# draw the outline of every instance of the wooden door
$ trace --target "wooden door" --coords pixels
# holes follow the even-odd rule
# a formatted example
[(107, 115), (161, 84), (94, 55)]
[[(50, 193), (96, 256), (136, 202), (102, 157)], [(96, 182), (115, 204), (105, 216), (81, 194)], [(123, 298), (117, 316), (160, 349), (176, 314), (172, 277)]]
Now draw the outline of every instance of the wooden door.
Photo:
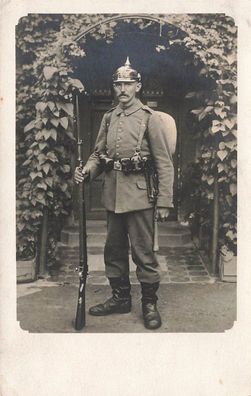
[[(92, 98), (92, 100), (80, 99), (80, 125), (83, 137), (84, 144), (83, 147), (83, 152), (84, 162), (86, 162), (93, 151), (95, 143), (103, 116), (106, 111), (111, 108), (112, 102), (112, 98)], [(100, 220), (106, 218), (106, 212), (102, 204), (102, 200), (101, 198), (103, 175), (102, 175), (86, 185), (85, 193), (86, 199), (86, 211), (87, 219)]]

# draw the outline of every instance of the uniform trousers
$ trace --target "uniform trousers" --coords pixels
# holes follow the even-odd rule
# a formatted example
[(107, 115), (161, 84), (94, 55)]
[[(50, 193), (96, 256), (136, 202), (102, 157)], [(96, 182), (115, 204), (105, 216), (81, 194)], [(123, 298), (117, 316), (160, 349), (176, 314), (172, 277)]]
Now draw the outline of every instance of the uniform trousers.
[(104, 251), (104, 255), (106, 275), (108, 278), (123, 277), (129, 276), (129, 240), (130, 242), (132, 259), (136, 266), (136, 274), (139, 282), (150, 283), (160, 282), (160, 274), (161, 270), (156, 255), (153, 251), (154, 219), (154, 210), (151, 208), (142, 210), (118, 214), (108, 211), (107, 214), (107, 237)]

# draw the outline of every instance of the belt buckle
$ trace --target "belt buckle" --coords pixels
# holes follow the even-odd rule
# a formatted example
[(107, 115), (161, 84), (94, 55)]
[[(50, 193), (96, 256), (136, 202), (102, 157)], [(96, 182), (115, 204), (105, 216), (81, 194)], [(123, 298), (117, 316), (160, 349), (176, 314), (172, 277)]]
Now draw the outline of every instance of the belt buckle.
[(122, 169), (122, 163), (121, 165), (120, 161), (116, 160), (118, 161), (114, 161), (114, 170), (121, 171)]

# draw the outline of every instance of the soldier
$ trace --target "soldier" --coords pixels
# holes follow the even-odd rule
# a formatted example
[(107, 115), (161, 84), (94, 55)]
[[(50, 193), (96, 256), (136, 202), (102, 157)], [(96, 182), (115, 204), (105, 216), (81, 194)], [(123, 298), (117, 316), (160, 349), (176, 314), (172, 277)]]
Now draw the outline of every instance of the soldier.
[(132, 259), (136, 266), (136, 274), (141, 285), (142, 297), (142, 309), (144, 324), (147, 329), (158, 329), (161, 325), (161, 318), (156, 305), (158, 298), (156, 294), (159, 287), (160, 277), (160, 267), (153, 249), (154, 225), (154, 217), (161, 221), (167, 220), (169, 213), (169, 208), (173, 207), (173, 165), (170, 151), (166, 144), (161, 120), (155, 112), (141, 103), (137, 96), (141, 88), (141, 76), (136, 70), (132, 69), (128, 57), (125, 65), (117, 69), (113, 77), (113, 88), (119, 104), (104, 115), (96, 141), (94, 150), (83, 169), (75, 168), (75, 182), (79, 183), (85, 180), (92, 180), (104, 170), (103, 202), (107, 212), (107, 237), (104, 251), (105, 271), (112, 289), (112, 297), (103, 303), (90, 308), (89, 313), (95, 316), (101, 316), (116, 313), (127, 313), (131, 311), (131, 302), (128, 253), (130, 240)]

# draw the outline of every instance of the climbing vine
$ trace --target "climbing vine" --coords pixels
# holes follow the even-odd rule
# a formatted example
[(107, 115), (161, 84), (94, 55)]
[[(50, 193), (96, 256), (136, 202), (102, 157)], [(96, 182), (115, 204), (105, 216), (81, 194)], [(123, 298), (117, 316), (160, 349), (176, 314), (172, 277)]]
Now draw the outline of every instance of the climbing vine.
[[(46, 259), (48, 264), (52, 261), (55, 244), (55, 225), (70, 213), (72, 193), (72, 151), (75, 145), (74, 136), (74, 94), (85, 91), (83, 84), (74, 77), (76, 60), (85, 57), (85, 36), (79, 42), (75, 38), (84, 30), (93, 25), (98, 24), (91, 34), (96, 40), (105, 39), (108, 43), (113, 40), (118, 22), (112, 18), (106, 23), (102, 23), (114, 14), (75, 15), (41, 15), (37, 14), (21, 18), (17, 27), (17, 194), (17, 225), (19, 246), (30, 245), (39, 247), (39, 238), (45, 212), (49, 219), (49, 245), (50, 257)], [(219, 183), (221, 209), (220, 234), (223, 243), (234, 251), (236, 243), (236, 28), (232, 19), (224, 15), (181, 15), (161, 16), (163, 24), (167, 23), (176, 28), (166, 38), (166, 44), (156, 47), (157, 52), (166, 51), (172, 46), (184, 49), (192, 63), (200, 68), (200, 74), (215, 82), (214, 89), (208, 93), (194, 92), (187, 94), (187, 100), (191, 98), (196, 99), (200, 106), (192, 110), (200, 125), (201, 152), (197, 162), (200, 167), (200, 183), (196, 184), (195, 194), (200, 195), (206, 202), (214, 200), (213, 187), (215, 182)], [(132, 19), (124, 17), (124, 22), (133, 23), (140, 29), (147, 29), (150, 23), (144, 16)], [(173, 32), (181, 31), (181, 36)]]
[[(216, 82), (214, 87), (205, 97), (205, 92), (192, 92), (188, 94), (187, 98), (195, 97), (200, 103), (200, 107), (191, 111), (199, 122), (201, 141), (201, 152), (197, 162), (200, 169), (200, 183), (195, 190), (195, 194), (200, 195), (202, 204), (195, 209), (192, 215), (197, 215), (199, 211), (208, 211), (208, 207), (215, 197), (215, 182), (219, 190), (219, 246), (236, 254), (237, 238), (237, 215), (236, 211), (237, 207), (237, 104), (237, 29), (233, 19), (224, 15), (202, 16), (191, 16), (190, 24), (186, 23), (185, 31), (189, 34), (182, 42), (178, 40), (174, 45), (185, 46), (188, 52), (194, 54), (193, 62), (200, 66), (200, 74)], [(212, 229), (212, 217), (209, 212), (206, 221), (207, 225)]]

